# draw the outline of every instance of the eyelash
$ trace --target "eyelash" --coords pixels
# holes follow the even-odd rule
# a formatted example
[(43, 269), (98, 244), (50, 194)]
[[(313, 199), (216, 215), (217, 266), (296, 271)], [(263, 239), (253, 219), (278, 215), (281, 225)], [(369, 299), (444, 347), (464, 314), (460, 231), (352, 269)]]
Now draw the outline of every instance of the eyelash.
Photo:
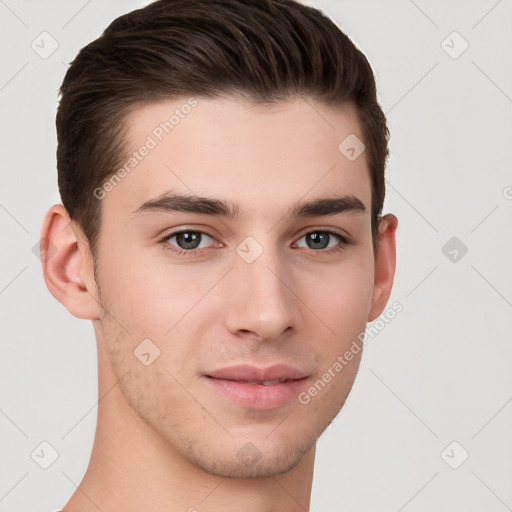
[[(197, 233), (202, 235), (206, 235), (214, 240), (214, 236), (202, 231), (190, 229), (183, 229), (172, 232), (159, 240), (161, 242), (166, 250), (169, 250), (179, 256), (191, 257), (197, 255), (197, 253), (210, 248), (184, 250), (182, 249), (175, 249), (169, 244), (169, 240), (182, 233)], [(309, 249), (312, 253), (327, 254), (332, 254), (341, 251), (351, 244), (351, 240), (337, 232), (327, 229), (323, 230), (317, 229), (304, 233), (298, 240), (312, 233), (326, 233), (339, 239), (340, 243), (334, 247), (327, 249)]]

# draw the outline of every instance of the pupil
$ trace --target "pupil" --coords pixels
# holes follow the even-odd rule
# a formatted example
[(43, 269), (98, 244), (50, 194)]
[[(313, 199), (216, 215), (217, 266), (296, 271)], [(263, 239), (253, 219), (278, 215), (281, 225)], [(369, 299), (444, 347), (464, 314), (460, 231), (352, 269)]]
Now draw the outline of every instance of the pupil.
[(308, 247), (316, 249), (320, 249), (324, 248), (328, 246), (329, 238), (329, 233), (317, 232), (315, 233), (311, 233), (307, 235), (307, 241), (310, 242), (311, 240), (311, 244), (308, 243)]
[(200, 239), (200, 234), (196, 232), (183, 232), (176, 235), (176, 240), (179, 246), (184, 249), (195, 249), (199, 245)]

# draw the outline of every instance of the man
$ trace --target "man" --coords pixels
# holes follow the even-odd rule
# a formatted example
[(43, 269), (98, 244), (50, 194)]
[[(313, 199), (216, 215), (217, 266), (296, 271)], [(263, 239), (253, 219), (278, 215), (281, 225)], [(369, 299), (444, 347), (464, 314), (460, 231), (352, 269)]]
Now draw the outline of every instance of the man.
[(50, 292), (76, 317), (92, 320), (97, 340), (99, 391), (97, 428), (90, 463), (83, 480), (64, 508), (65, 512), (195, 511), (300, 511), (309, 509), (316, 441), (343, 406), (358, 371), (365, 325), (383, 313), (391, 291), (395, 269), (396, 216), (382, 214), (388, 133), (384, 116), (377, 102), (374, 78), (367, 59), (322, 12), (289, 0), (162, 0), (116, 19), (100, 38), (83, 48), (65, 75), (57, 117), (59, 186), (63, 204), (52, 205), (44, 220), (41, 246), (44, 276)]

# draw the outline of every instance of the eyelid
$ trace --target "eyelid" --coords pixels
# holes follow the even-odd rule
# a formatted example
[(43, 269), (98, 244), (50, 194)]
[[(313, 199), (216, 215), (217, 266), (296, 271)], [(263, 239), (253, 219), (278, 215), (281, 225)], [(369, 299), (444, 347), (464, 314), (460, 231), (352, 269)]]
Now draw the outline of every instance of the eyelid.
[[(182, 227), (174, 230), (160, 238), (159, 242), (168, 244), (169, 240), (182, 233), (191, 233), (189, 232), (198, 233), (203, 236), (205, 235), (210, 238), (215, 242), (217, 246), (222, 246), (223, 244), (217, 241), (215, 236), (211, 234), (203, 229), (192, 228), (188, 227)], [(178, 246), (175, 250), (178, 252), (183, 252), (192, 253), (195, 251), (203, 251), (215, 245), (213, 245), (207, 248), (193, 249), (180, 249)]]
[(297, 240), (310, 233), (315, 232), (320, 232), (329, 233), (337, 236), (348, 243), (352, 240), (349, 234), (344, 231), (338, 228), (328, 227), (316, 227), (312, 228), (308, 227), (305, 231), (301, 232), (300, 236), (298, 236)]

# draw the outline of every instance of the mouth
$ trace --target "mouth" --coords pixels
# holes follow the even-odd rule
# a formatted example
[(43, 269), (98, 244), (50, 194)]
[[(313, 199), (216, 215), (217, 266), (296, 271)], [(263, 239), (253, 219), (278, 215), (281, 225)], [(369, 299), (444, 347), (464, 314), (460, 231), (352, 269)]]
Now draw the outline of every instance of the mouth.
[(285, 382), (288, 382), (296, 379), (283, 379), (285, 380), (277, 379), (273, 379), (275, 380), (259, 381), (254, 381), (250, 382), (246, 381), (235, 381), (237, 382), (255, 385), (271, 386)]
[(290, 365), (276, 365), (265, 368), (260, 368), (248, 365), (240, 365), (216, 370), (204, 375), (207, 385), (216, 392), (224, 400), (247, 409), (268, 410), (280, 408), (294, 401), (309, 381), (309, 374)]

